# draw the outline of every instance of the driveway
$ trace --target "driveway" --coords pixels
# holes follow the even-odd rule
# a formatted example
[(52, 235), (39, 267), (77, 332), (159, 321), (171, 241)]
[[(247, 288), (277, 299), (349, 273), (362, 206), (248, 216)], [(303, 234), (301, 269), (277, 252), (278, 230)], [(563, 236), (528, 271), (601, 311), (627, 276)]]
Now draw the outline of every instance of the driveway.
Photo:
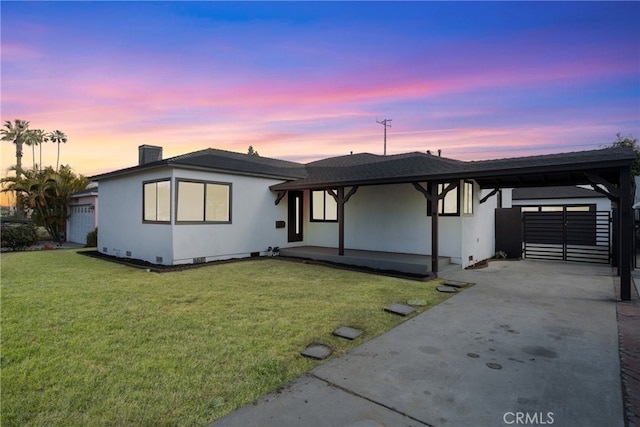
[(592, 426), (624, 426), (623, 418), (615, 295), (611, 267), (605, 266), (535, 261), (495, 261), (484, 269), (448, 273), (445, 278), (477, 283), (470, 288), (384, 334), (357, 347), (347, 354), (321, 365), (282, 389), (265, 396), (216, 422), (212, 426), (494, 426), (517, 425)]

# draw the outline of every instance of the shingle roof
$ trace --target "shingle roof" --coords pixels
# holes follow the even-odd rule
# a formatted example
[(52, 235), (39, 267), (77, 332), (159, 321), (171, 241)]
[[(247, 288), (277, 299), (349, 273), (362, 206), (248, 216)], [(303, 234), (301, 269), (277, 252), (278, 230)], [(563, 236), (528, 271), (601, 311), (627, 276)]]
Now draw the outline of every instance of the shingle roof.
[(285, 180), (303, 178), (307, 175), (303, 164), (288, 161), (216, 149), (206, 149), (132, 167), (92, 177), (96, 181), (150, 169), (169, 166), (212, 171), (219, 171), (229, 173), (255, 176), (270, 177)]
[(367, 185), (438, 180), (475, 179), (484, 187), (513, 187), (560, 183), (588, 183), (584, 170), (604, 169), (613, 169), (611, 180), (616, 182), (615, 174), (619, 165), (629, 163), (636, 157), (632, 149), (610, 148), (606, 149), (515, 158), (466, 162), (418, 152), (387, 156), (368, 154), (359, 154), (332, 158), (306, 164), (307, 177), (271, 186), (272, 190), (327, 188), (334, 186)]
[(518, 188), (514, 188), (512, 192), (512, 199), (515, 200), (542, 199), (559, 199), (582, 198), (602, 198), (607, 197), (602, 194), (590, 189), (574, 186), (552, 186), (550, 187), (540, 187)]
[(312, 162), (305, 165), (299, 163), (209, 148), (202, 150), (93, 177), (94, 181), (160, 167), (178, 167), (275, 178), (285, 181), (270, 187), (276, 191), (298, 189), (330, 188), (340, 186), (387, 184), (438, 180), (475, 179), (483, 188), (535, 186), (588, 183), (584, 170), (599, 170), (601, 177), (617, 182), (620, 165), (630, 165), (635, 158), (635, 154), (631, 148), (616, 148), (525, 157), (467, 162), (420, 152), (415, 152), (385, 156), (366, 153), (334, 157)]

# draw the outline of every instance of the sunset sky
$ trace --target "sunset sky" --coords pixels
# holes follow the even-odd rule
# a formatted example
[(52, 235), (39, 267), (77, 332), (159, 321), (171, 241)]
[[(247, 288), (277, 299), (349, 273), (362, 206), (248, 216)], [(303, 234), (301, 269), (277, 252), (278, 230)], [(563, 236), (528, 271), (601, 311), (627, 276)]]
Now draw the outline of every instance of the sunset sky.
[[(86, 176), (136, 165), (138, 144), (162, 145), (166, 157), (210, 147), (245, 152), (250, 144), (263, 156), (304, 162), (351, 152), (383, 153), (383, 127), (375, 120), (392, 119), (388, 134), (388, 154), (442, 149), (444, 156), (466, 160), (596, 149), (613, 141), (618, 132), (640, 138), (640, 2), (40, 2), (1, 2), (1, 120), (27, 119), (33, 128), (65, 131), (70, 141), (61, 147), (61, 161)], [(2, 142), (2, 176), (15, 161), (15, 146)], [(56, 164), (56, 146), (43, 146), (43, 164)], [(32, 165), (31, 149), (25, 148), (23, 166)]]

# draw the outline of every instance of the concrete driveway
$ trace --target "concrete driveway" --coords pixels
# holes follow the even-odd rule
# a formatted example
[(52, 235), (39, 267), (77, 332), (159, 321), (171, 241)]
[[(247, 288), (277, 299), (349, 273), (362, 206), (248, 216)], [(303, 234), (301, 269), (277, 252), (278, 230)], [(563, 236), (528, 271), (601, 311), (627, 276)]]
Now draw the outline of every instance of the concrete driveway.
[(484, 269), (449, 273), (445, 278), (474, 282), (474, 286), (388, 332), (357, 347), (347, 354), (327, 362), (280, 390), (263, 397), (216, 422), (214, 426), (490, 426), (525, 425), (582, 426), (624, 426), (623, 418), (614, 283), (610, 266), (534, 261), (496, 261)]

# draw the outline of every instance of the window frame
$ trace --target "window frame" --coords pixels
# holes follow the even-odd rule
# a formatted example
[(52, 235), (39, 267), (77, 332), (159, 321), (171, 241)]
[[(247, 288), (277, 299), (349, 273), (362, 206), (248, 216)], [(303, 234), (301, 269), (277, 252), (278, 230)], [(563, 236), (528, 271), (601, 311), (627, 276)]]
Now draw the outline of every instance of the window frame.
[[(172, 181), (170, 177), (156, 179), (143, 181), (142, 184), (142, 222), (146, 224), (171, 224), (172, 213), (171, 198), (172, 185)], [(168, 207), (168, 220), (158, 220), (158, 195), (157, 184), (166, 182), (169, 184)], [(156, 220), (146, 219), (146, 211), (147, 203), (146, 186), (151, 184), (155, 184), (155, 214)]]
[[(310, 222), (315, 222), (338, 223), (338, 207), (336, 202), (332, 195), (326, 190), (310, 190)], [(323, 201), (323, 218), (317, 218), (313, 215), (315, 215), (314, 204), (314, 193), (321, 192), (324, 194)], [(328, 197), (335, 203), (335, 219), (327, 219), (327, 205), (326, 201)], [(337, 189), (330, 189), (336, 193)]]
[[(453, 189), (448, 192), (444, 199), (438, 199), (437, 204), (439, 208), (438, 216), (453, 217), (461, 216), (461, 192), (460, 190), (461, 186), (459, 181), (458, 185)], [(445, 205), (445, 199), (452, 193), (456, 193), (456, 211), (444, 213)], [(440, 187), (443, 191), (451, 182), (439, 182), (438, 185), (438, 194), (441, 192)], [(427, 216), (432, 216), (432, 203), (429, 201), (427, 201)], [(427, 185), (428, 191), (433, 195), (433, 183), (428, 181)]]
[[(233, 190), (233, 184), (230, 182), (225, 182), (204, 180), (185, 178), (176, 178), (175, 204), (176, 208), (175, 223), (177, 225), (200, 224), (232, 224), (232, 212)], [(203, 220), (180, 220), (180, 183), (185, 183), (202, 184), (202, 201), (203, 207), (202, 216)], [(207, 220), (207, 185), (213, 185), (226, 186), (228, 189), (228, 196), (227, 205), (228, 203), (227, 215), (228, 219), (223, 221), (213, 220)]]
[[(474, 206), (475, 186), (473, 181), (464, 180), (462, 186), (462, 216), (472, 216), (474, 213)], [(470, 187), (470, 192), (468, 195), (467, 190)]]

